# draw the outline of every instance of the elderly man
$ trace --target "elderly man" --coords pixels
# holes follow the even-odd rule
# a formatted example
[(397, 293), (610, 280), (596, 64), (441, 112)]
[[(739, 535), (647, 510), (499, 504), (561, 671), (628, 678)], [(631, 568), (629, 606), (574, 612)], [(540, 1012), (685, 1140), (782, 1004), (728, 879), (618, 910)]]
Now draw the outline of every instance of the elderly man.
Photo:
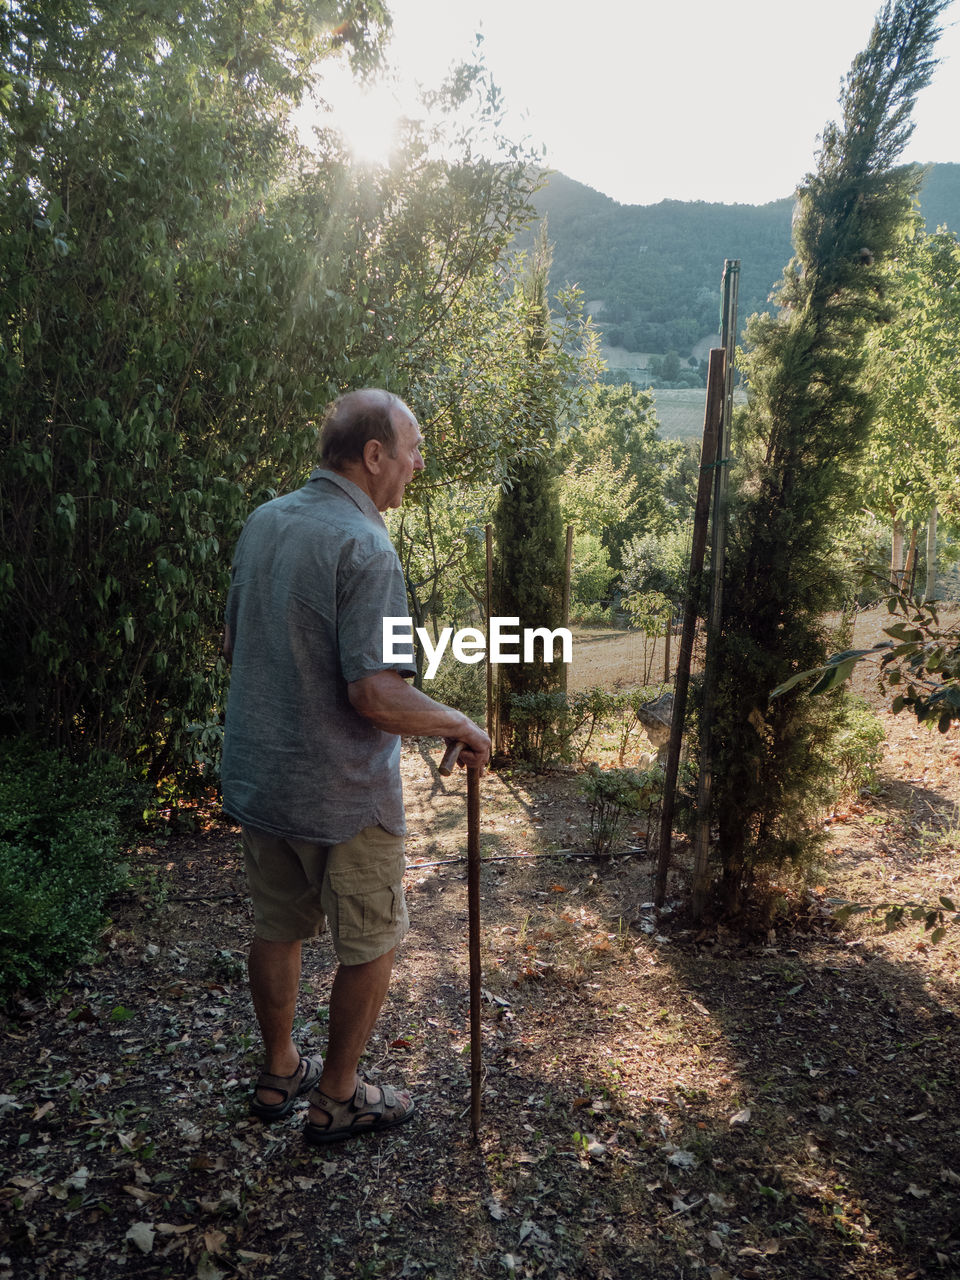
[[(299, 1095), (308, 1094), (307, 1142), (319, 1145), (401, 1124), (412, 1116), (415, 1105), (408, 1093), (363, 1081), (357, 1068), (388, 988), (396, 947), (409, 927), (402, 885), (404, 863), (399, 734), (434, 736), (465, 743), (460, 763), (481, 768), (489, 757), (490, 739), (469, 718), (410, 686), (411, 664), (384, 661), (382, 618), (408, 614), (402, 570), (380, 513), (401, 504), (406, 486), (423, 466), (418, 422), (402, 400), (380, 389), (348, 392), (327, 409), (321, 433), (321, 465), (301, 489), (268, 502), (252, 513), (236, 546), (223, 645), (232, 662), (222, 770), (224, 810), (239, 821), (256, 926), (248, 962), (251, 996), (265, 1047), (265, 1062), (249, 1106), (265, 1122), (288, 1115)], [(303, 943), (327, 925), (339, 961), (330, 999), (326, 1058), (301, 1056), (292, 1038)]]

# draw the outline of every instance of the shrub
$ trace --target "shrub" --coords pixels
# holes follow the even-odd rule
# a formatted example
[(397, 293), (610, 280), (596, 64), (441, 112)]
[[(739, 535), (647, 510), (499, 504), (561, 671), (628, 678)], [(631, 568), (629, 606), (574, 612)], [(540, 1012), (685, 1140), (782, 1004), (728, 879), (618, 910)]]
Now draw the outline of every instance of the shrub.
[(582, 760), (598, 724), (611, 713), (616, 701), (615, 696), (596, 687), (573, 695), (557, 692), (515, 694), (511, 699), (512, 750), (514, 758), (527, 762), (539, 771), (556, 760), (567, 761), (574, 759), (574, 749)]
[(425, 691), (433, 698), (456, 708), (481, 725), (485, 725), (486, 713), (486, 671), (483, 663), (467, 664), (455, 660), (442, 665), (433, 680), (425, 682)]
[(104, 900), (123, 882), (120, 858), (123, 825), (130, 822), (143, 798), (119, 764), (81, 765), (20, 739), (0, 748), (0, 1001), (7, 1002), (18, 990), (39, 991), (47, 989), (86, 954), (104, 924)]
[(612, 606), (606, 605), (600, 601), (586, 603), (575, 599), (571, 606), (571, 623), (582, 626), (605, 626), (612, 627), (614, 623), (614, 612)]
[(658, 765), (646, 770), (619, 769), (602, 770), (592, 764), (581, 782), (582, 789), (591, 802), (591, 849), (597, 857), (608, 857), (613, 844), (623, 837), (631, 820), (645, 814), (649, 828), (652, 812), (660, 803), (663, 785), (663, 771)]
[(571, 583), (571, 592), (575, 609), (579, 606), (609, 598), (610, 588), (616, 573), (610, 562), (609, 552), (597, 535), (589, 532), (579, 534), (574, 538)]
[(842, 702), (840, 726), (832, 743), (830, 754), (836, 770), (836, 799), (856, 794), (875, 783), (877, 767), (882, 759), (882, 746), (885, 739), (885, 731), (883, 725), (866, 700), (856, 695), (845, 694)]
[(658, 591), (669, 598), (676, 609), (680, 608), (685, 596), (690, 555), (690, 530), (685, 527), (660, 534), (648, 534), (634, 538), (623, 550), (623, 571), (618, 584), (623, 595)]

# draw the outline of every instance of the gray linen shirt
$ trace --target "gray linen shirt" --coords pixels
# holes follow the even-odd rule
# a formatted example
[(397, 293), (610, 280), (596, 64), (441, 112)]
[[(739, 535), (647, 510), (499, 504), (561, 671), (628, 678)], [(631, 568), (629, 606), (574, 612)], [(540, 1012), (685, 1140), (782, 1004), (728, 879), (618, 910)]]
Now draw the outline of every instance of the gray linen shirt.
[(224, 811), (242, 823), (276, 835), (333, 845), (376, 823), (395, 834), (404, 833), (399, 737), (379, 730), (350, 706), (347, 684), (387, 668), (414, 675), (413, 664), (383, 661), (383, 616), (408, 616), (402, 569), (381, 516), (367, 494), (340, 474), (317, 468), (303, 488), (265, 503), (250, 515), (236, 547), (226, 613), (233, 649), (221, 774)]

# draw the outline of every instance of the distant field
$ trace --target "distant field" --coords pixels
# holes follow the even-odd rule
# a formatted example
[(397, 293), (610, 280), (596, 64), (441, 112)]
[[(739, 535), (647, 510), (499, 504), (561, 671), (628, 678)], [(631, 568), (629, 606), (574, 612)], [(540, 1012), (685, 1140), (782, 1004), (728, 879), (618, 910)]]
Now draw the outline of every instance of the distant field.
[(706, 388), (689, 388), (691, 389), (659, 390), (654, 391), (656, 413), (660, 426), (661, 439), (700, 439), (702, 435), (706, 396)]
[[(664, 439), (699, 440), (702, 434), (706, 395), (705, 388), (681, 388), (654, 390), (656, 411), (660, 426), (660, 436)], [(658, 358), (651, 353), (640, 353), (628, 351), (623, 348), (603, 346), (601, 351), (608, 368), (625, 372), (638, 387), (646, 388), (645, 378), (651, 359)], [(717, 335), (709, 335), (701, 340), (694, 352), (701, 359), (706, 358), (710, 348), (719, 342)], [(742, 392), (736, 392), (735, 399), (738, 404), (746, 402)]]
[[(702, 436), (706, 397), (705, 387), (694, 389), (666, 390), (655, 390), (655, 407), (660, 426), (660, 437), (665, 440), (680, 439), (700, 440)], [(734, 393), (734, 403), (738, 406), (746, 403), (746, 393), (738, 387)]]

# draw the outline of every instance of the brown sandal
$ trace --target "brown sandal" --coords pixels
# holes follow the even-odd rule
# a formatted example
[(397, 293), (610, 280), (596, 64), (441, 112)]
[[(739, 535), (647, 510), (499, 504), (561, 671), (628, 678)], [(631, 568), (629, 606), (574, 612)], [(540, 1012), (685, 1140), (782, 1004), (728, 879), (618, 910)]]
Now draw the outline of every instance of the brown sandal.
[(379, 1086), (381, 1095), (380, 1099), (371, 1099), (369, 1095), (370, 1087), (361, 1079), (353, 1096), (345, 1100), (334, 1099), (315, 1088), (309, 1093), (308, 1102), (329, 1114), (331, 1120), (325, 1125), (308, 1120), (304, 1132), (305, 1140), (312, 1145), (323, 1145), (372, 1132), (380, 1132), (406, 1122), (414, 1115), (415, 1107), (412, 1098), (404, 1103), (395, 1089), (387, 1085)]
[[(298, 1097), (310, 1091), (321, 1077), (323, 1069), (323, 1061), (319, 1054), (311, 1057), (301, 1056), (297, 1070), (289, 1076), (280, 1076), (264, 1071), (258, 1077), (250, 1103), (250, 1112), (266, 1123), (281, 1119), (290, 1113)], [(283, 1094), (282, 1101), (275, 1103), (264, 1103), (257, 1098), (256, 1093), (258, 1089), (271, 1089)]]

